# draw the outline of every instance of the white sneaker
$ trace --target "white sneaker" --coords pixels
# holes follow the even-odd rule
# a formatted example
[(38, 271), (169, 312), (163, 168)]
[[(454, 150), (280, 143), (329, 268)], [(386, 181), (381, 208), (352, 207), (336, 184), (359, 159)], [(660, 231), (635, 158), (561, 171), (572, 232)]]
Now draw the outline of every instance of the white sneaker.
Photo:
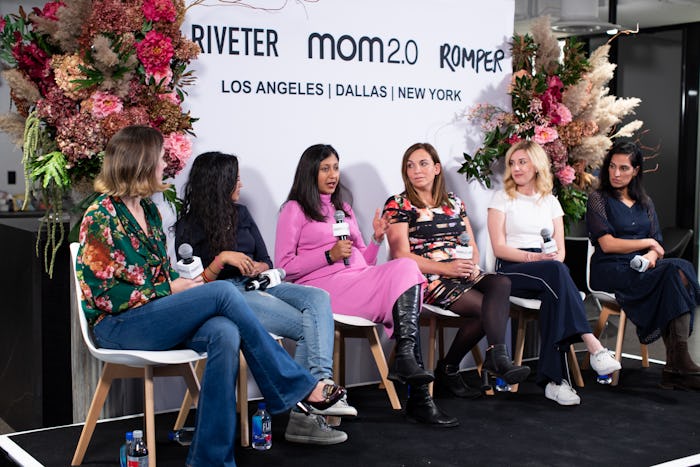
[(566, 380), (562, 380), (562, 383), (558, 385), (553, 382), (548, 383), (545, 389), (545, 397), (554, 401), (561, 405), (567, 406), (580, 404), (580, 398), (575, 391)]
[(312, 413), (325, 416), (346, 417), (354, 417), (358, 415), (358, 411), (347, 403), (347, 396), (342, 396), (344, 397), (339, 400), (333, 405), (323, 410), (319, 410), (312, 407)]
[(604, 348), (589, 357), (591, 366), (598, 375), (608, 375), (621, 369), (621, 364), (615, 358), (614, 353), (605, 348)]

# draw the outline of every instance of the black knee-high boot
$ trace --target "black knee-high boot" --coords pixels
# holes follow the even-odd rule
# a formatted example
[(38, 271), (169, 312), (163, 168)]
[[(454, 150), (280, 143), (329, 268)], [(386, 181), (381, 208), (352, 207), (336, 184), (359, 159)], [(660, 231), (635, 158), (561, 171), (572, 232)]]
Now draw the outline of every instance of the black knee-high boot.
[(434, 401), (429, 392), (428, 384), (424, 384), (415, 386), (409, 385), (409, 395), (406, 406), (406, 417), (411, 421), (432, 425), (436, 427), (451, 427), (458, 426), (459, 423), (457, 419), (448, 415), (439, 408)]
[(426, 371), (423, 367), (421, 358), (416, 359), (416, 355), (420, 356), (420, 340), (419, 317), (421, 306), (421, 285), (415, 285), (408, 289), (398, 298), (393, 307), (394, 333), (396, 340), (396, 346), (395, 359), (387, 377), (392, 381), (419, 385), (431, 382), (434, 378), (431, 372)]

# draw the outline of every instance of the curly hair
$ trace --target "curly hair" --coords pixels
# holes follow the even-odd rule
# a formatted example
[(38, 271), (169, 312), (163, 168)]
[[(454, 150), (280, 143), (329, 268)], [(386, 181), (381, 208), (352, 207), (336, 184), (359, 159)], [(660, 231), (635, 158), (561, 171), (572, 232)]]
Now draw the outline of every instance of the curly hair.
[(231, 249), (236, 242), (236, 236), (238, 216), (237, 206), (231, 198), (238, 182), (239, 167), (237, 156), (218, 152), (207, 152), (197, 156), (192, 165), (184, 191), (184, 199), (178, 222), (182, 221), (184, 238), (192, 236), (189, 226), (198, 225), (202, 227), (210, 246), (210, 251), (217, 252)]
[[(309, 147), (303, 152), (297, 166), (293, 182), (287, 201), (296, 201), (301, 207), (307, 218), (324, 223), (325, 219), (321, 211), (321, 201), (318, 186), (318, 178), (320, 163), (329, 156), (334, 156), (339, 160), (338, 152), (330, 145), (324, 144), (317, 144)], [(349, 192), (339, 180), (334, 192), (331, 196), (331, 201), (336, 210), (341, 210), (349, 217), (349, 213), (344, 210), (345, 198), (349, 198)]]
[(545, 151), (538, 143), (528, 140), (522, 140), (509, 148), (505, 156), (505, 161), (504, 188), (509, 197), (514, 198), (516, 191), (516, 185), (513, 179), (509, 162), (512, 155), (518, 150), (522, 150), (527, 154), (536, 170), (535, 183), (537, 194), (544, 196), (550, 194), (553, 189), (553, 183), (549, 159)]

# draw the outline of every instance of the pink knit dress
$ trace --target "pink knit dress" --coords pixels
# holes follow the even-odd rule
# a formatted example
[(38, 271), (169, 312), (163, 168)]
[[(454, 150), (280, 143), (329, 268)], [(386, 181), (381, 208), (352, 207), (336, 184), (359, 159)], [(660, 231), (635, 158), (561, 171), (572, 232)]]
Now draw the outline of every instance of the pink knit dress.
[(347, 204), (344, 209), (350, 214), (345, 219), (350, 229), (350, 237), (353, 245), (348, 267), (341, 260), (329, 266), (324, 253), (333, 247), (337, 240), (333, 235), (332, 227), (335, 222), (333, 215), (336, 210), (330, 201), (330, 195), (321, 194), (321, 211), (327, 219), (324, 223), (308, 219), (297, 202), (289, 201), (283, 206), (277, 223), (275, 253), (275, 265), (286, 270), (286, 280), (299, 284), (310, 285), (324, 289), (330, 294), (333, 313), (362, 317), (384, 325), (388, 336), (393, 334), (392, 308), (398, 297), (412, 286), (427, 282), (416, 264), (412, 259), (401, 258), (376, 266), (378, 247), (372, 241), (368, 247), (364, 242), (354, 214)]

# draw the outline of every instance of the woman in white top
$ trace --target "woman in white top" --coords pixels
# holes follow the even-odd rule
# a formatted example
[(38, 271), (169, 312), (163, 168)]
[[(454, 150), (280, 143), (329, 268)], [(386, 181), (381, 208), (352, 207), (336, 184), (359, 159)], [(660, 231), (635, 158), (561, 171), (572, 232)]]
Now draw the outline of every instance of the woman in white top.
[[(563, 211), (558, 201), (552, 194), (553, 185), (548, 156), (536, 142), (521, 141), (510, 148), (505, 157), (506, 163), (504, 189), (495, 193), (488, 209), (488, 229), (494, 252), (498, 259), (497, 270), (511, 278), (511, 295), (542, 300), (539, 319), (541, 342), (536, 383), (545, 387), (545, 396), (564, 406), (580, 404), (580, 398), (566, 379), (565, 357), (570, 344), (583, 340), (591, 356), (591, 365), (598, 374), (605, 375), (620, 369), (620, 364), (592, 333), (579, 292), (563, 262), (565, 255)], [(549, 237), (551, 242), (544, 243), (544, 237)]]

